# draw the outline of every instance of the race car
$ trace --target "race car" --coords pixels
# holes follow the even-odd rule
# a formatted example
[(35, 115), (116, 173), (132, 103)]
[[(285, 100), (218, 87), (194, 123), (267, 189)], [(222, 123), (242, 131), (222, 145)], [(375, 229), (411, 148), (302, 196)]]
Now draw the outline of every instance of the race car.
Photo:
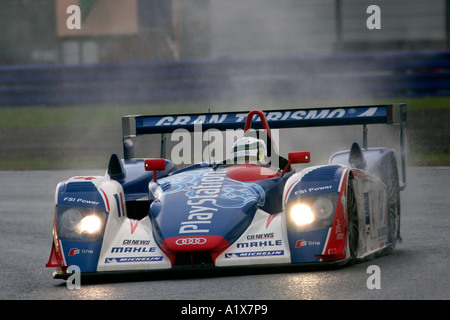
[[(72, 274), (70, 266), (77, 266), (84, 275), (116, 274), (140, 271), (193, 269), (200, 268), (218, 269), (231, 267), (260, 266), (345, 265), (384, 252), (391, 252), (400, 238), (400, 191), (406, 187), (405, 168), (404, 130), (406, 122), (406, 104), (280, 110), (173, 115), (127, 116), (122, 118), (124, 159), (113, 153), (104, 176), (76, 176), (61, 182), (56, 186), (53, 231), (53, 242), (47, 267), (57, 268), (52, 277), (65, 280)], [(307, 167), (311, 157), (310, 152), (291, 150), (286, 158), (279, 154), (274, 129), (336, 125), (363, 125), (363, 147), (354, 142), (349, 150), (334, 153), (327, 164)], [(178, 132), (196, 135), (203, 132), (226, 133), (230, 130), (238, 131), (228, 155), (219, 161), (203, 161), (178, 168), (176, 161), (166, 159), (166, 134)], [(369, 124), (399, 124), (402, 177), (400, 182), (395, 152), (389, 148), (367, 148), (367, 128)], [(160, 158), (134, 158), (134, 138), (149, 134), (160, 134)], [(303, 164), (297, 171), (293, 164)]]

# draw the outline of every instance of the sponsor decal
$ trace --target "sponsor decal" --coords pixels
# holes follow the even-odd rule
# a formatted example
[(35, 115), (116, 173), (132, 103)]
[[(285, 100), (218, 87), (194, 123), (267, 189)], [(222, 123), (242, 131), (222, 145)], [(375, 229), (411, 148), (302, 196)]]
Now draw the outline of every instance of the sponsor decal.
[(336, 240), (343, 240), (345, 236), (345, 232), (342, 229), (340, 220), (337, 217), (335, 225), (335, 232)]
[(259, 205), (264, 205), (265, 199), (265, 194), (264, 189), (257, 184), (237, 181), (227, 178), (227, 169), (216, 168), (218, 169), (196, 170), (188, 171), (175, 175), (167, 180), (161, 179), (158, 184), (151, 182), (149, 187), (152, 194), (163, 203), (162, 209), (157, 207), (156, 210), (167, 210), (168, 206), (180, 212), (180, 214), (170, 227), (174, 231), (172, 237), (204, 236), (207, 237), (213, 227), (212, 222), (221, 209), (238, 208), (244, 207), (250, 202), (255, 202)]
[(303, 189), (297, 190), (293, 193), (296, 195), (300, 195), (309, 193), (314, 192), (325, 191), (333, 189), (333, 186), (331, 185), (325, 185), (327, 186), (311, 187)]
[[(346, 108), (301, 110), (277, 111), (267, 112), (265, 113), (266, 117), (269, 122), (282, 122), (300, 120), (331, 119), (339, 119), (349, 117), (371, 117), (382, 111), (382, 108), (372, 107), (366, 108)], [(152, 117), (152, 118), (147, 125), (156, 127), (179, 126), (207, 125), (222, 124), (241, 124), (245, 123), (247, 117), (247, 113), (230, 113), (228, 114), (190, 115), (167, 116), (161, 117)], [(259, 118), (254, 121), (260, 121)]]
[(254, 247), (281, 246), (282, 244), (282, 240), (265, 240), (261, 241), (256, 241), (240, 243), (237, 244), (237, 248), (249, 248)]
[(69, 256), (73, 256), (79, 254), (80, 252), (81, 251), (77, 248), (74, 248), (70, 249), (68, 256), (69, 254)]
[[(180, 223), (177, 234), (186, 235), (201, 233), (206, 234), (210, 233), (210, 226), (214, 215), (218, 212), (220, 208), (237, 208), (244, 207), (248, 202), (257, 200), (258, 205), (263, 205), (265, 201), (265, 194), (263, 189), (258, 185), (254, 183), (244, 183), (227, 179), (227, 170), (216, 169), (216, 170), (182, 173), (174, 177), (170, 181), (170, 188), (166, 189), (162, 191), (165, 196), (176, 193), (183, 193), (186, 197), (186, 215)], [(158, 193), (161, 185), (154, 184), (150, 187), (153, 194)]]
[(247, 240), (265, 239), (270, 239), (274, 238), (274, 234), (273, 232), (271, 233), (258, 234), (252, 235), (247, 235)]
[(248, 257), (267, 256), (277, 256), (284, 255), (284, 250), (272, 250), (270, 251), (264, 251), (246, 252), (226, 253), (224, 258), (239, 258)]
[(201, 245), (206, 243), (207, 241), (207, 239), (202, 237), (198, 238), (181, 238), (176, 240), (175, 243), (180, 246), (185, 245)]
[(157, 247), (147, 247), (131, 246), (129, 246), (124, 247), (114, 247), (111, 249), (111, 253), (148, 253), (155, 252), (156, 248)]
[(68, 254), (70, 256), (74, 256), (80, 254), (92, 254), (95, 252), (91, 249), (83, 249), (75, 248), (71, 248)]
[(179, 234), (200, 233), (208, 233), (209, 231), (208, 225), (209, 225), (214, 214), (218, 209), (210, 205), (216, 205), (218, 195), (221, 191), (222, 185), (226, 177), (226, 171), (212, 171), (210, 172), (205, 172), (202, 176), (199, 183), (195, 186), (192, 187), (190, 191), (185, 194), (188, 196), (187, 204), (190, 208), (186, 221), (182, 221), (179, 230)]
[(308, 240), (310, 241), (305, 240), (301, 239), (303, 240), (297, 240), (296, 243), (295, 248), (299, 248), (309, 246), (320, 246), (321, 244), (321, 242), (319, 241), (314, 241)]
[(105, 259), (105, 263), (124, 263), (143, 262), (149, 262), (162, 261), (163, 257), (161, 256), (148, 256), (144, 257), (123, 257), (111, 258), (107, 258)]
[(96, 206), (100, 204), (100, 202), (91, 200), (84, 199), (82, 198), (68, 197), (64, 197), (63, 200), (65, 202), (69, 202), (73, 204), (85, 204), (92, 205)]
[(144, 246), (146, 245), (150, 245), (151, 241), (152, 240), (142, 240), (128, 239), (124, 239), (122, 244), (125, 245), (135, 245), (139, 246), (140, 245)]

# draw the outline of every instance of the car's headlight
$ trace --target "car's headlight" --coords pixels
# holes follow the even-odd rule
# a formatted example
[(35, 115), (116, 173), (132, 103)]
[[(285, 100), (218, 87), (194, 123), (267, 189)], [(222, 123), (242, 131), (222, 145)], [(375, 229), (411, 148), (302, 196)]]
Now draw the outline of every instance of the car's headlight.
[(300, 227), (305, 227), (309, 226), (314, 227), (326, 227), (332, 223), (337, 199), (337, 195), (325, 195), (323, 196), (319, 196), (315, 198), (304, 198), (299, 202), (289, 206), (288, 209), (288, 213), (294, 224)]
[(58, 216), (58, 231), (60, 238), (66, 238), (70, 239), (79, 238), (79, 232), (78, 227), (83, 216), (81, 212), (76, 208), (70, 208), (62, 212)]
[(334, 212), (334, 206), (332, 202), (329, 198), (321, 196), (319, 196), (314, 202), (313, 204), (314, 212), (318, 219), (324, 220), (330, 218)]
[(103, 232), (106, 219), (106, 213), (85, 208), (69, 207), (60, 206), (57, 207), (58, 213), (57, 225), (59, 237), (62, 239), (71, 240), (100, 240), (103, 236)]
[(80, 234), (86, 233), (91, 234), (92, 234), (96, 233), (100, 231), (102, 225), (102, 221), (101, 220), (97, 215), (93, 214), (85, 217), (80, 221), (79, 226), (79, 230)]
[(291, 208), (290, 213), (291, 217), (294, 222), (299, 226), (307, 225), (312, 223), (314, 220), (314, 214), (309, 206), (305, 204), (296, 204)]
[(59, 229), (62, 230), (69, 232), (76, 232), (77, 227), (83, 216), (79, 210), (75, 208), (70, 208), (62, 213), (60, 217), (60, 224)]

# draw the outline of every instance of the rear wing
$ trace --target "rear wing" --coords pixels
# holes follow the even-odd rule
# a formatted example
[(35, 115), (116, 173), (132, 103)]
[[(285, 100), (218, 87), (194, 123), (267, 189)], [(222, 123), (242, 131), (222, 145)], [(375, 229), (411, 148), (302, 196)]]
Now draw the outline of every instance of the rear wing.
[[(354, 107), (340, 107), (313, 109), (264, 110), (268, 122), (271, 128), (283, 128), (349, 125), (378, 124), (384, 123), (387, 124), (394, 124), (396, 113), (399, 112), (395, 110), (403, 105), (400, 104), (396, 105), (389, 105), (366, 106)], [(177, 129), (185, 129), (192, 132), (196, 126), (198, 129), (200, 124), (203, 131), (213, 128), (220, 130), (244, 128), (248, 112), (242, 112), (207, 113), (191, 114), (165, 115), (145, 115), (127, 116), (123, 118), (124, 135), (136, 134), (134, 135), (161, 133), (170, 133)], [(129, 130), (134, 129), (134, 132)]]
[[(402, 189), (406, 186), (405, 179), (405, 155), (404, 132), (406, 125), (406, 103), (380, 105), (335, 107), (304, 109), (264, 110), (267, 121), (271, 129), (330, 126), (363, 125), (363, 148), (367, 148), (367, 139), (368, 131), (367, 124), (377, 124), (400, 125), (400, 145), (403, 182)], [(151, 134), (161, 134), (161, 156), (163, 157), (164, 134), (171, 133), (177, 129), (184, 129), (190, 132), (197, 130), (205, 131), (209, 129), (215, 129), (223, 131), (230, 129), (244, 129), (248, 111), (240, 112), (208, 113), (164, 115), (130, 115), (122, 118), (122, 130), (124, 146), (124, 158), (128, 159), (132, 153), (129, 139), (140, 135)], [(253, 122), (255, 128), (261, 128), (261, 121), (258, 117)]]

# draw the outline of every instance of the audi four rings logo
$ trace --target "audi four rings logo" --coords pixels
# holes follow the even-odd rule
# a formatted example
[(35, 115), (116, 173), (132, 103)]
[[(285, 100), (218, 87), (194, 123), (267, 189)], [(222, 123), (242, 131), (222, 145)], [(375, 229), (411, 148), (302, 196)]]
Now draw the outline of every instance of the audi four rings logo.
[(198, 245), (205, 244), (207, 241), (207, 239), (202, 237), (200, 238), (183, 238), (177, 239), (175, 243), (178, 245)]

